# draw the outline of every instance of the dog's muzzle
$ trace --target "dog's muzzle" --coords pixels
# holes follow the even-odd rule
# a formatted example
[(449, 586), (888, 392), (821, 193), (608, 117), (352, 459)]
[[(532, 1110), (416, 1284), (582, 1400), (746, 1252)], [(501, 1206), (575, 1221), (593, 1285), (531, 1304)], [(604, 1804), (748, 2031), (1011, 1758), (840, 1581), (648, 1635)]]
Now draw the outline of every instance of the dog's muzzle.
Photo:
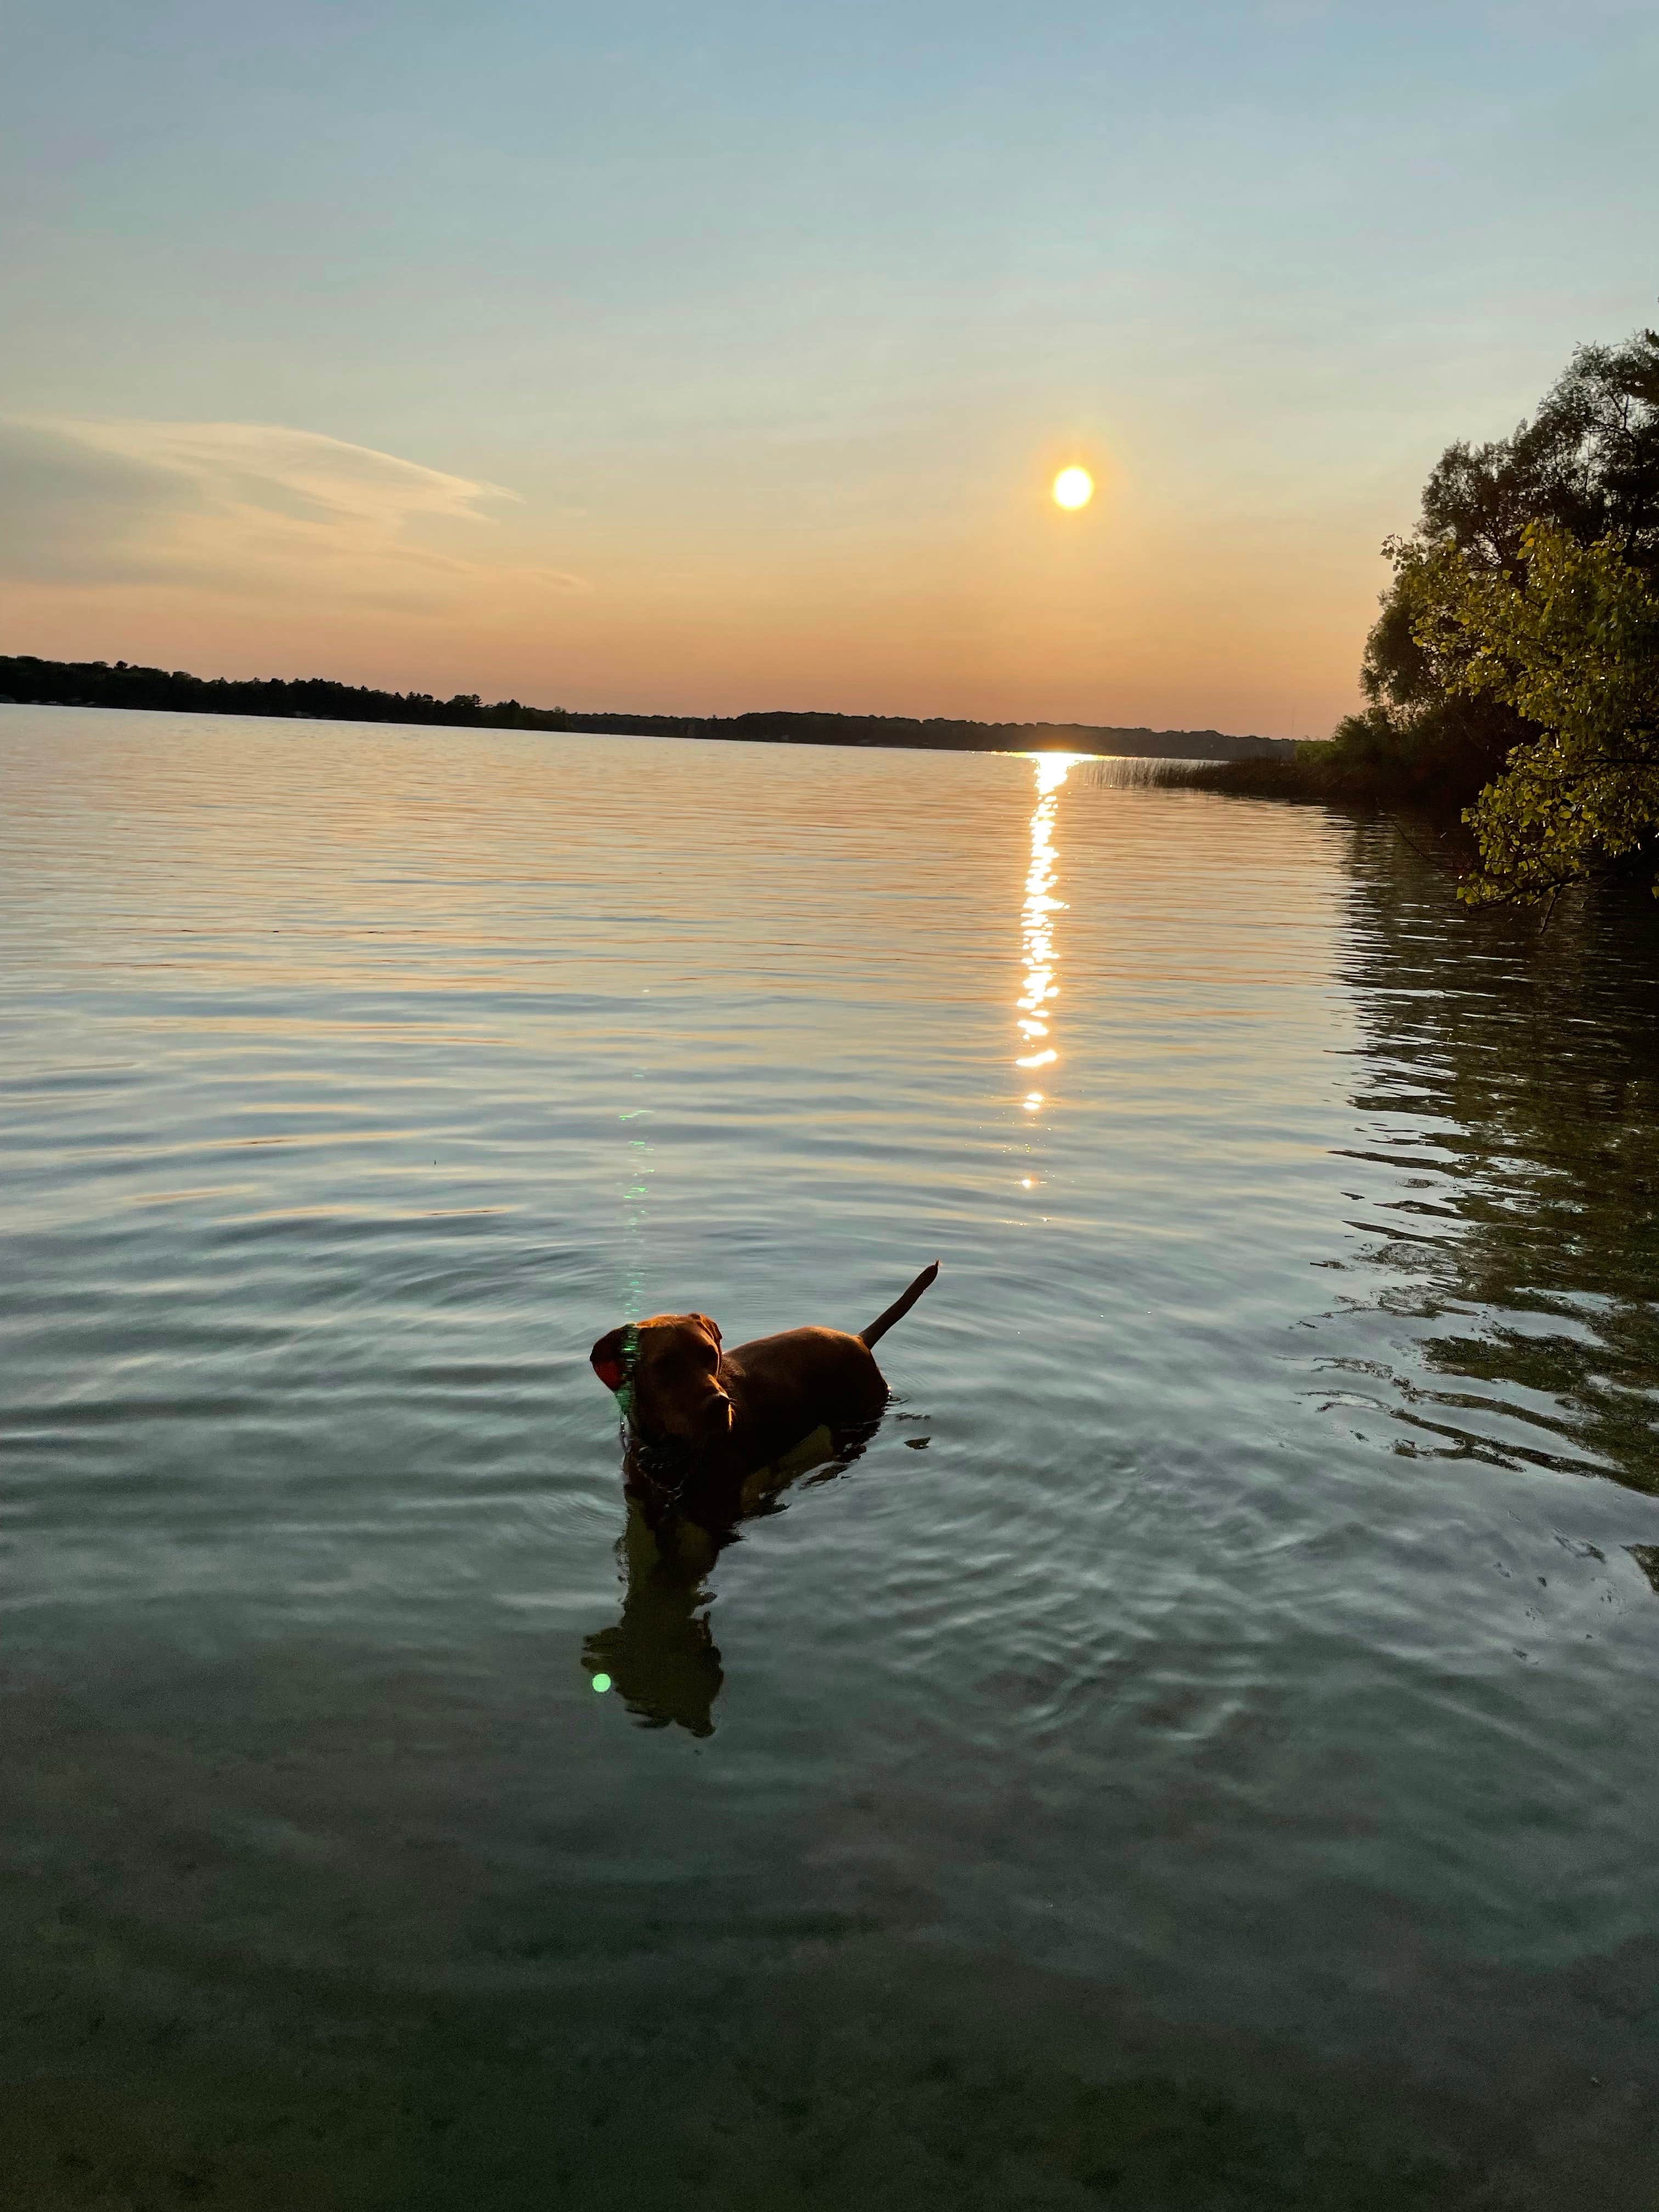
[(707, 1422), (710, 1442), (722, 1442), (729, 1436), (734, 1421), (734, 1410), (729, 1395), (720, 1391), (712, 1401), (707, 1418)]

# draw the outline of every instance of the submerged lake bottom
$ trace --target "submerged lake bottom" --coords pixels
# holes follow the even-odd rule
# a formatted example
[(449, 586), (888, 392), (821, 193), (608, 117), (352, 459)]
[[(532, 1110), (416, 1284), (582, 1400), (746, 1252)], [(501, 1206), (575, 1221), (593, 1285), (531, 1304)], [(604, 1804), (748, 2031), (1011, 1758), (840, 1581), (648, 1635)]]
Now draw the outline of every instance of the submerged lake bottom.
[[(1115, 763), (0, 708), (0, 1490), (7, 1818), (0, 1830), (0, 2203), (31, 2208), (1650, 2208), (1659, 2192), (1659, 929), (1650, 898), (1607, 890), (1538, 917), (1462, 910), (1434, 858), (1382, 823), (1149, 787)], [(893, 1402), (855, 1454), (802, 1462), (733, 1532), (647, 1526), (624, 1499), (615, 1407), (587, 1365), (604, 1332), (653, 1310), (708, 1312), (731, 1342), (799, 1322), (859, 1329), (934, 1258), (939, 1279), (880, 1346)]]

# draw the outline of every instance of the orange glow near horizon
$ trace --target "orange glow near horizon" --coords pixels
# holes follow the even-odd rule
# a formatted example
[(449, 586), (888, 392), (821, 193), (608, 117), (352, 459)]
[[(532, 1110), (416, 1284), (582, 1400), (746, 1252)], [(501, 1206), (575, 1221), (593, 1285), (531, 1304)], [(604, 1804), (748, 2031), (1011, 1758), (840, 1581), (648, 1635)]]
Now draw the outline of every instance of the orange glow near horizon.
[(211, 677), (319, 677), (350, 684), (617, 713), (730, 715), (764, 708), (1297, 736), (1318, 734), (1355, 703), (1358, 662), (1378, 580), (1374, 538), (1346, 526), (1342, 543), (1244, 512), (1212, 514), (1184, 499), (1184, 478), (1146, 453), (1130, 469), (1111, 441), (951, 425), (950, 450), (973, 457), (957, 477), (872, 462), (856, 528), (826, 528), (827, 495), (761, 501), (711, 532), (730, 489), (686, 461), (582, 505), (501, 492), (484, 473), (458, 477), (416, 459), (281, 426), (123, 422), (32, 431), (68, 482), (101, 467), (131, 507), (115, 541), (101, 524), (56, 550), (38, 574), (8, 579), (8, 650), (66, 659), (120, 659)]

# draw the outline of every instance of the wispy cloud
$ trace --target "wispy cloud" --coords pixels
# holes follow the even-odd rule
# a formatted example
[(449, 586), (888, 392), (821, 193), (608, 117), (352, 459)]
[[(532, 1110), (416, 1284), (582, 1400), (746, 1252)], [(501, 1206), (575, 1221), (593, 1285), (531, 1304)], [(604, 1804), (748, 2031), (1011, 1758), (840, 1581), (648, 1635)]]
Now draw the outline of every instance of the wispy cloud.
[(60, 586), (161, 585), (237, 598), (349, 600), (373, 605), (454, 609), (504, 597), (521, 609), (527, 597), (586, 589), (581, 579), (492, 548), (489, 534), (514, 493), (307, 430), (275, 424), (38, 418), (0, 420), (0, 497), (13, 522), (0, 546), (0, 568), (18, 581)]

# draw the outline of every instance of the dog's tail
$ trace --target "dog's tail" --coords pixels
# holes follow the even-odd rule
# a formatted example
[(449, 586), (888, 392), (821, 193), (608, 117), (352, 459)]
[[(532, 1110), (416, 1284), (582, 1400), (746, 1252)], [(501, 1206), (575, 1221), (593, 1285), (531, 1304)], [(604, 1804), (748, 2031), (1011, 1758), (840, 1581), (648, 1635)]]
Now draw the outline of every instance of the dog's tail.
[(906, 1315), (938, 1276), (939, 1262), (933, 1262), (923, 1270), (906, 1291), (871, 1324), (861, 1332), (860, 1340), (867, 1348), (871, 1347), (897, 1322)]

